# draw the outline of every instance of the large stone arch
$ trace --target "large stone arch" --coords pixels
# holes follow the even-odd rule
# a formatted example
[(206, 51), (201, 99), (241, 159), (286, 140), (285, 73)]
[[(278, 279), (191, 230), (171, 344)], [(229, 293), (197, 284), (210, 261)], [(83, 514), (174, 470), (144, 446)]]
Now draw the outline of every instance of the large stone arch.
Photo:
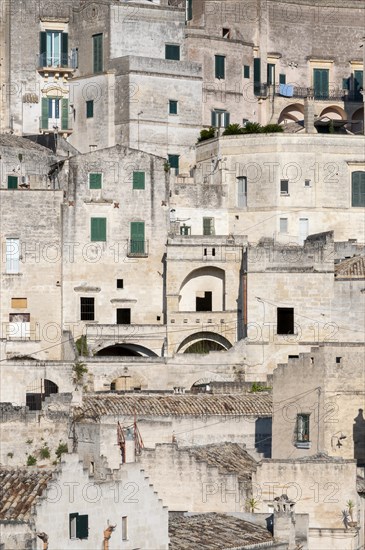
[[(183, 340), (178, 346), (177, 353), (186, 353), (189, 348), (194, 344), (201, 342), (210, 342), (215, 344), (221, 348), (221, 351), (226, 351), (232, 347), (232, 345), (227, 338), (217, 333), (206, 331), (202, 331), (190, 335)], [(213, 349), (210, 351), (220, 351), (217, 349)], [(206, 353), (204, 350), (202, 353)], [(196, 353), (200, 353), (199, 351)]]
[(329, 105), (331, 106), (326, 106), (322, 111), (320, 115), (320, 117), (325, 116), (333, 120), (347, 120), (347, 115), (343, 108), (339, 106), (335, 105)]
[(37, 378), (30, 383), (26, 387), (26, 406), (28, 406), (30, 410), (42, 410), (42, 404), (46, 398), (53, 394), (59, 393), (59, 386), (53, 381), (49, 379), (45, 378)]
[(296, 104), (291, 104), (285, 107), (281, 112), (278, 119), (279, 124), (285, 123), (285, 121), (296, 122), (301, 121), (299, 120), (304, 120), (304, 105), (299, 103), (294, 103)]
[(133, 369), (121, 365), (103, 377), (103, 388), (104, 392), (108, 384), (111, 390), (112, 388), (112, 384), (116, 382), (116, 381), (120, 381), (120, 385), (114, 388), (116, 391), (120, 391), (133, 389), (138, 387), (142, 390), (148, 389), (149, 385), (148, 379), (138, 371), (133, 368)]
[(206, 266), (195, 269), (186, 276), (181, 284), (179, 292), (180, 297), (179, 302), (179, 311), (183, 311), (190, 312), (197, 311), (197, 299), (201, 293), (201, 298), (204, 298), (204, 293), (208, 292), (212, 292), (211, 304), (211, 308), (206, 311), (225, 311), (225, 271), (219, 267), (213, 266)]
[(132, 356), (137, 357), (158, 357), (158, 354), (146, 347), (139, 344), (131, 343), (118, 343), (103, 342), (98, 344), (93, 348), (93, 352), (94, 356), (101, 357), (105, 356), (114, 357), (128, 357)]
[(351, 131), (357, 134), (362, 134), (363, 132), (364, 118), (364, 107), (359, 108), (353, 112), (351, 119)]

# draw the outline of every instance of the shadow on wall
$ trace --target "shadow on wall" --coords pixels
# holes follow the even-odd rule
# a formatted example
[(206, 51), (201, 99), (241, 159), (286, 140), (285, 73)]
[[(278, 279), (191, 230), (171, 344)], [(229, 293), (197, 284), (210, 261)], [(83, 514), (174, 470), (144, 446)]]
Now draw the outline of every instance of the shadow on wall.
[(355, 417), (354, 421), (353, 430), (354, 452), (354, 457), (357, 461), (359, 467), (365, 467), (365, 420), (363, 414), (363, 409), (359, 409), (357, 417)]
[(267, 417), (265, 418), (258, 418), (255, 422), (255, 448), (258, 453), (262, 453), (263, 458), (271, 458), (272, 436), (272, 417)]

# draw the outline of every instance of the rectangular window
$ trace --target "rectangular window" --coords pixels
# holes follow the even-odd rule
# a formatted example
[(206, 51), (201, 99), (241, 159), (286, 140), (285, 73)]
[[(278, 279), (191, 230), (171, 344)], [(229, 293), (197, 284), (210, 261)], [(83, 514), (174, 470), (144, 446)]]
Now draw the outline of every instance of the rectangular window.
[(237, 207), (240, 208), (245, 208), (247, 205), (247, 177), (242, 176), (239, 177), (237, 177)]
[(95, 300), (94, 298), (86, 297), (81, 297), (80, 300), (80, 319), (83, 321), (94, 321), (95, 319)]
[(203, 235), (213, 235), (215, 234), (214, 219), (215, 218), (209, 217), (204, 217), (203, 220)]
[(129, 308), (118, 308), (116, 311), (116, 323), (119, 324), (131, 324), (131, 309)]
[(12, 298), (11, 301), (11, 305), (12, 309), (26, 309), (27, 307), (27, 298)]
[(60, 116), (60, 100), (58, 99), (48, 99), (48, 118), (51, 119), (55, 120), (59, 120)]
[(10, 189), (17, 189), (18, 187), (18, 178), (19, 177), (15, 176), (8, 175), (7, 180), (7, 188)]
[(310, 421), (310, 416), (311, 415), (302, 413), (297, 415), (296, 430), (296, 441), (300, 443), (310, 442), (310, 426), (309, 419)]
[(172, 115), (177, 115), (178, 113), (178, 101), (176, 100), (169, 100), (169, 114)]
[(202, 311), (212, 311), (212, 292), (210, 291), (201, 292), (197, 293), (196, 300), (196, 310), (197, 312)]
[(314, 99), (328, 99), (329, 95), (329, 69), (313, 69), (313, 77)]
[(89, 531), (88, 522), (88, 515), (80, 515), (77, 513), (69, 514), (69, 527), (70, 539), (88, 539), (88, 529)]
[(243, 69), (244, 74), (244, 78), (247, 79), (251, 78), (250, 77), (250, 66), (246, 65), (244, 65), (244, 71)]
[(89, 188), (92, 189), (101, 189), (102, 187), (102, 174), (100, 173), (89, 173)]
[(343, 78), (342, 81), (342, 89), (345, 90), (350, 90), (350, 78)]
[(179, 170), (179, 155), (169, 154), (168, 157), (168, 162), (171, 168), (175, 169), (178, 174)]
[(280, 180), (280, 194), (283, 195), (288, 195), (289, 193), (289, 180)]
[(124, 288), (124, 280), (122, 279), (117, 279), (117, 288), (122, 289)]
[(180, 60), (180, 46), (178, 45), (166, 44), (165, 47), (165, 59), (170, 60)]
[(223, 127), (227, 127), (230, 123), (230, 113), (226, 111), (218, 109), (214, 109), (211, 114), (211, 125), (218, 128)]
[(254, 91), (255, 95), (261, 94), (260, 93), (261, 89), (261, 59), (259, 58), (254, 58)]
[(130, 254), (135, 255), (144, 255), (146, 247), (145, 236), (145, 222), (130, 222)]
[(215, 55), (215, 78), (220, 79), (225, 79), (225, 56), (219, 55)]
[(98, 241), (105, 242), (106, 240), (106, 218), (91, 218), (91, 241), (95, 242)]
[(354, 99), (357, 100), (362, 100), (362, 96), (360, 92), (362, 90), (363, 86), (363, 71), (361, 70), (356, 70), (358, 71), (354, 71), (354, 80), (353, 78), (354, 84)]
[(352, 207), (365, 207), (365, 171), (357, 171), (352, 173)]
[(267, 66), (267, 84), (270, 85), (274, 85), (275, 83), (275, 64), (268, 63)]
[(99, 73), (103, 71), (103, 33), (99, 34), (93, 35), (93, 72), (95, 73)]
[(278, 307), (277, 310), (277, 334), (294, 334), (294, 308), (286, 308)]
[(191, 228), (190, 226), (182, 225), (184, 226), (180, 226), (180, 235), (184, 235), (184, 236), (192, 234), (191, 233)]
[(30, 335), (30, 313), (10, 313), (9, 316), (8, 337), (16, 339), (29, 339)]
[(309, 179), (305, 179), (305, 187), (311, 187), (311, 180)]
[(8, 238), (6, 240), (6, 274), (19, 274), (20, 247), (20, 239)]
[(286, 218), (280, 218), (280, 230), (279, 228), (280, 233), (288, 233), (288, 219)]
[(123, 516), (122, 519), (122, 539), (123, 541), (128, 540), (128, 527), (127, 516)]
[(187, 21), (188, 21), (192, 20), (193, 16), (192, 10), (192, 6), (193, 0), (187, 0), (187, 8), (186, 6), (187, 12)]
[(40, 59), (39, 66), (44, 67), (68, 67), (68, 34), (60, 31), (46, 31), (40, 33)]
[(307, 218), (300, 218), (299, 221), (299, 244), (303, 244), (309, 233), (309, 219)]
[(94, 101), (92, 100), (87, 100), (86, 103), (86, 117), (89, 118), (93, 118), (94, 114)]
[(71, 51), (71, 68), (76, 69), (78, 68), (78, 48), (72, 48)]
[(145, 172), (141, 171), (134, 171), (133, 174), (133, 189), (142, 190), (146, 189), (145, 188)]
[(284, 74), (279, 74), (279, 83), (282, 84), (286, 84), (286, 75)]

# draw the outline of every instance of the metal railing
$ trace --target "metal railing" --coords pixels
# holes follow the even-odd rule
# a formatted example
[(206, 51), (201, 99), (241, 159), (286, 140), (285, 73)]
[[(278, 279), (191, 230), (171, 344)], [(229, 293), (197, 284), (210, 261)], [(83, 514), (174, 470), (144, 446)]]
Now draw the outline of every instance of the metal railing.
[(318, 101), (327, 101), (362, 102), (362, 96), (361, 92), (350, 91), (338, 88), (334, 88), (322, 93), (316, 92), (313, 87), (303, 87), (293, 86), (293, 94), (289, 96), (280, 93), (282, 89), (280, 84), (273, 86), (275, 95), (285, 97), (291, 97), (304, 99), (305, 98), (312, 98)]
[(148, 257), (149, 248), (149, 244), (148, 240), (141, 240), (129, 239), (128, 242), (128, 256), (137, 257)]
[(67, 69), (72, 69), (72, 70), (76, 69), (77, 62), (75, 56), (70, 56), (67, 54), (60, 54), (55, 56), (51, 56), (46, 53), (42, 53), (37, 56), (37, 68), (60, 69), (60, 68)]
[(72, 130), (72, 117), (69, 116), (67, 120), (67, 126), (65, 120), (59, 119), (55, 119), (39, 117), (39, 130), (46, 131), (54, 133), (71, 132)]

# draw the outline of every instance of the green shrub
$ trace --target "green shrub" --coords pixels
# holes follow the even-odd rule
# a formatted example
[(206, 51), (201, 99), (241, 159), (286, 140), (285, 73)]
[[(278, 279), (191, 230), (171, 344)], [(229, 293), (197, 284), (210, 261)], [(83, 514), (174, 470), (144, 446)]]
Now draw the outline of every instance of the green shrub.
[(245, 134), (256, 133), (261, 133), (262, 131), (262, 127), (260, 123), (256, 122), (247, 122), (243, 129), (243, 132), (241, 132)]
[(272, 388), (268, 386), (266, 386), (258, 382), (254, 382), (251, 387), (251, 388), (250, 392), (253, 393), (272, 390)]
[(204, 129), (200, 131), (200, 135), (198, 138), (198, 143), (215, 137), (215, 128), (213, 127), (208, 128), (210, 129)]
[(27, 466), (32, 466), (36, 464), (37, 463), (37, 459), (33, 455), (29, 455), (27, 458)]
[(232, 123), (234, 124), (229, 124), (225, 129), (223, 133), (224, 137), (226, 135), (238, 135), (243, 133), (243, 128), (237, 123)]
[(269, 124), (265, 126), (263, 126), (261, 131), (264, 133), (280, 133), (284, 131), (284, 129), (281, 125), (277, 124)]
[(80, 356), (88, 356), (88, 352), (87, 339), (86, 335), (82, 335), (75, 343), (77, 351)]
[(39, 452), (41, 459), (49, 459), (50, 457), (50, 451), (47, 445), (44, 445), (40, 450)]
[(59, 460), (61, 459), (62, 454), (66, 454), (68, 452), (68, 448), (67, 443), (61, 442), (60, 443), (55, 452), (56, 455)]
[(85, 364), (77, 361), (73, 366), (72, 369), (72, 379), (74, 383), (78, 385), (78, 384), (82, 383), (84, 375), (88, 372), (88, 370)]

